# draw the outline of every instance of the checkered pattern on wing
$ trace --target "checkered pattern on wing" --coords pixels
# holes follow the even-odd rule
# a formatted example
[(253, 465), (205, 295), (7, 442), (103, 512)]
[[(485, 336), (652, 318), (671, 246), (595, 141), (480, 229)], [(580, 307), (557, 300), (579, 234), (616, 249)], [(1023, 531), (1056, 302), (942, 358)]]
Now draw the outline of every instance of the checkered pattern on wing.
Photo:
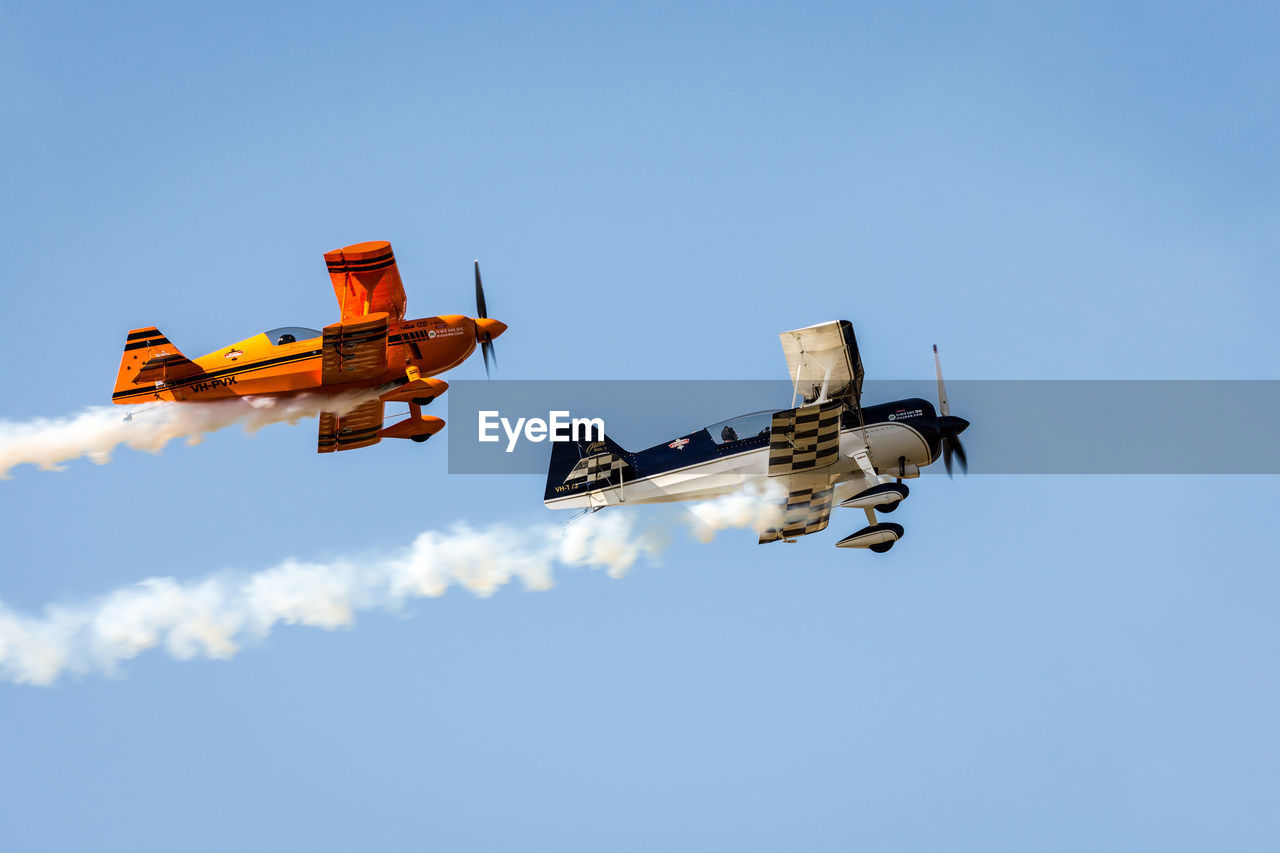
[(567, 476), (564, 482), (568, 484), (583, 481), (590, 483), (608, 479), (613, 480), (615, 472), (619, 475), (615, 482), (621, 482), (622, 473), (632, 468), (627, 462), (611, 452), (607, 452), (583, 458), (577, 463)]
[(771, 426), (768, 476), (779, 476), (827, 467), (837, 461), (839, 453), (840, 419), (842, 404), (837, 401), (774, 413)]
[(828, 524), (832, 503), (832, 489), (805, 487), (790, 491), (785, 502), (783, 526), (761, 533), (758, 542), (763, 543), (805, 535), (823, 530)]

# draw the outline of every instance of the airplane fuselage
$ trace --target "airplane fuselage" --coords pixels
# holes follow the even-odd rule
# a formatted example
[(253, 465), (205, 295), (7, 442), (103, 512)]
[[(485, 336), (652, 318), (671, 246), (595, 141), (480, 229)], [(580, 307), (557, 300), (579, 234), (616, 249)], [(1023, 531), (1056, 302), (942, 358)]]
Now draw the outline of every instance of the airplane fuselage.
[[(571, 485), (551, 486), (545, 504), (552, 508), (596, 508), (609, 505), (672, 502), (708, 499), (738, 491), (747, 483), (769, 477), (769, 436), (767, 432), (740, 438), (713, 435), (708, 429), (703, 429), (628, 456), (637, 476), (622, 483), (587, 488)], [(935, 407), (927, 400), (913, 398), (863, 408), (863, 422), (847, 410), (841, 417), (838, 461), (824, 471), (836, 488), (834, 500), (838, 502), (876, 484), (869, 482), (854, 454), (865, 448), (877, 474), (888, 477), (912, 478), (940, 456), (941, 438)]]
[(319, 336), (279, 344), (263, 333), (214, 351), (193, 360), (204, 372), (176, 382), (119, 391), (112, 395), (114, 403), (138, 403), (156, 400), (177, 401), (205, 401), (244, 396), (288, 396), (305, 392), (337, 393), (395, 383), (405, 378), (407, 367), (415, 367), (423, 378), (440, 374), (464, 362), (477, 347), (476, 322), (471, 318), (459, 314), (391, 322), (387, 339), (387, 367), (381, 376), (352, 383), (322, 384), (322, 348)]

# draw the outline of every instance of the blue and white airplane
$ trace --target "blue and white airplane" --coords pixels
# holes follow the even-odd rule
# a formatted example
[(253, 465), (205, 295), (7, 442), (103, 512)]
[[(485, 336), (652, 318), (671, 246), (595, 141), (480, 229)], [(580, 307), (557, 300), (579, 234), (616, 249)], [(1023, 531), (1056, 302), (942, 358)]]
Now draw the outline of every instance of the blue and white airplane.
[(776, 485), (785, 493), (781, 526), (761, 532), (759, 542), (786, 541), (826, 529), (833, 505), (865, 510), (868, 525), (836, 543), (840, 547), (886, 552), (904, 535), (902, 525), (877, 520), (876, 511), (891, 513), (910, 492), (902, 480), (918, 477), (920, 470), (941, 458), (950, 476), (953, 454), (964, 470), (968, 464), (959, 437), (970, 422), (951, 414), (935, 345), (934, 350), (939, 400), (938, 409), (920, 397), (863, 407), (861, 399), (864, 372), (851, 323), (842, 319), (780, 334), (793, 385), (793, 408), (758, 412), (723, 421), (636, 453), (626, 451), (606, 436), (601, 441), (553, 443), (544, 502), (547, 507), (593, 510), (619, 505), (701, 500), (733, 493), (751, 485)]

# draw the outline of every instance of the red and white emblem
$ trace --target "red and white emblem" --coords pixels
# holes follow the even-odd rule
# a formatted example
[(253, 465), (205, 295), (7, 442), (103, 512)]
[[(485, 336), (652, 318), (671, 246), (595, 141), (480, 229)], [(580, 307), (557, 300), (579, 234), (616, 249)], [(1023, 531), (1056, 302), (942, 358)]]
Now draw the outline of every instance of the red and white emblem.
[(687, 438), (679, 438), (668, 445), (669, 448), (679, 450), (681, 450), (691, 441)]
[(233, 348), (224, 353), (224, 357), (233, 361), (237, 359), (243, 355), (243, 351)]

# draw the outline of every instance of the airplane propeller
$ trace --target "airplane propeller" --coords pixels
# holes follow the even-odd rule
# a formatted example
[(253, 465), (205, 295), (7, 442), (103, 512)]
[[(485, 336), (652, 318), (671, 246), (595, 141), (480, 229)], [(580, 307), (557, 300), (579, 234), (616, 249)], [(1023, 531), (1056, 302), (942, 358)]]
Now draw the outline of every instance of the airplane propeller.
[[(486, 327), (492, 324), (478, 324), (476, 332), (478, 342), (480, 343), (487, 377), (490, 370), (489, 364), (491, 355), (496, 367), (496, 353), (493, 342), (494, 334)], [(488, 315), (478, 260), (474, 261), (477, 314), (477, 319), (486, 319)]]
[(933, 347), (938, 388), (939, 412), (938, 425), (942, 435), (942, 450), (945, 469), (949, 477), (952, 476), (952, 454), (959, 460), (962, 472), (967, 473), (967, 458), (959, 436), (969, 425), (968, 420), (955, 416), (951, 416), (936, 343)]

